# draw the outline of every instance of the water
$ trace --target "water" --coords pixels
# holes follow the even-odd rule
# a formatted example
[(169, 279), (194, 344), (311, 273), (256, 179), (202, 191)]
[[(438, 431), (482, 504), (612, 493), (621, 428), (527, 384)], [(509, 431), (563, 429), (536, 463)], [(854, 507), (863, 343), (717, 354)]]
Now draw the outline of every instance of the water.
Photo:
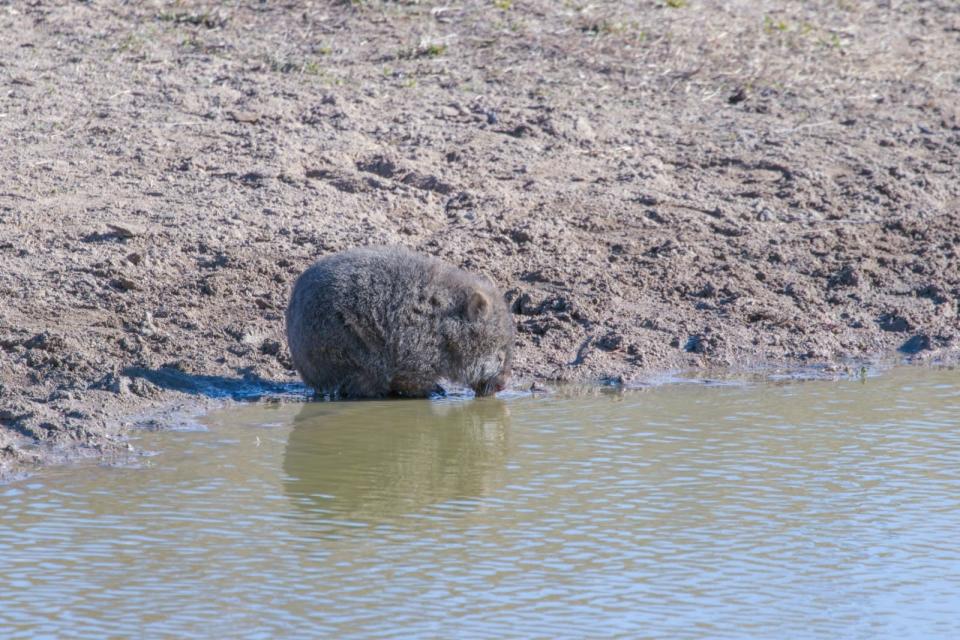
[(3, 638), (75, 637), (350, 638), (960, 638), (960, 371), (898, 370), (869, 380), (746, 386), (679, 385), (620, 395), (255, 406), (210, 416), (207, 431), (138, 434), (139, 446), (160, 452), (135, 468), (67, 467), (0, 489), (0, 633)]

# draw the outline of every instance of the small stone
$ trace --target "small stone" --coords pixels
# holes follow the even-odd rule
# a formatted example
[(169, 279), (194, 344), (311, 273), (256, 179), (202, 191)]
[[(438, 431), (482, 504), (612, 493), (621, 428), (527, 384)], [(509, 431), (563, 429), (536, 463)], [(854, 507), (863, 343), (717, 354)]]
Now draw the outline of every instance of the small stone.
[(123, 291), (131, 291), (140, 290), (140, 287), (136, 281), (130, 278), (121, 275), (113, 279), (111, 283), (114, 287)]
[(702, 288), (692, 294), (696, 297), (707, 298), (712, 298), (716, 297), (717, 291), (716, 287), (710, 282), (706, 282)]
[(515, 243), (520, 244), (524, 244), (529, 242), (533, 239), (530, 233), (524, 229), (514, 229), (509, 232), (509, 236)]
[(129, 239), (145, 234), (145, 230), (138, 225), (127, 223), (107, 223), (107, 226), (112, 234), (122, 238)]
[(477, 204), (476, 200), (469, 192), (461, 191), (449, 198), (444, 205), (445, 211), (449, 214), (463, 210), (467, 210), (476, 208)]
[(153, 398), (160, 394), (160, 388), (145, 379), (139, 378), (134, 378), (129, 385), (129, 390), (134, 394), (140, 397), (147, 398)]
[(747, 93), (745, 87), (738, 87), (734, 93), (728, 97), (727, 102), (732, 105), (738, 104), (745, 101), (747, 98)]
[(530, 316), (539, 314), (540, 310), (535, 304), (534, 306), (531, 296), (527, 293), (520, 293), (511, 305), (511, 312), (518, 315), (526, 315)]
[(179, 359), (177, 360), (169, 361), (162, 364), (160, 368), (163, 369), (169, 369), (173, 371), (189, 375), (195, 375), (200, 373), (200, 366), (195, 360), (189, 359)]
[(960, 107), (953, 107), (943, 113), (941, 123), (944, 128), (955, 131), (960, 129)]
[(690, 335), (683, 349), (687, 352), (701, 354), (706, 353), (709, 349), (709, 345), (702, 335)]
[(119, 395), (125, 395), (130, 393), (130, 387), (131, 381), (128, 377), (121, 375), (116, 371), (108, 374), (99, 382), (98, 387)]
[(270, 177), (269, 175), (260, 171), (254, 170), (245, 173), (239, 177), (239, 180), (246, 185), (257, 188), (263, 185)]
[(240, 123), (254, 124), (260, 121), (260, 114), (250, 111), (234, 111), (229, 113), (228, 112), (228, 117), (234, 121)]
[(245, 357), (249, 355), (252, 350), (249, 346), (243, 345), (231, 345), (226, 348), (228, 352), (239, 357)]
[(503, 132), (513, 137), (520, 138), (527, 137), (531, 137), (535, 135), (533, 128), (526, 124), (519, 124), (513, 128)]
[(136, 266), (138, 266), (142, 263), (143, 259), (142, 254), (134, 252), (127, 255), (126, 258), (127, 261)]
[(396, 160), (385, 155), (375, 155), (371, 157), (357, 162), (356, 165), (359, 170), (377, 175), (383, 178), (392, 178), (400, 172), (400, 168)]
[(159, 330), (155, 324), (152, 312), (146, 311), (141, 321), (138, 328), (140, 334), (146, 337), (151, 337), (157, 334)]
[(435, 192), (444, 195), (450, 194), (454, 191), (454, 187), (450, 184), (433, 175), (424, 174), (414, 171), (410, 171), (400, 179), (402, 183), (422, 190)]
[(597, 136), (590, 122), (584, 117), (581, 116), (576, 119), (574, 126), (576, 132), (579, 138), (583, 140), (592, 140)]
[(139, 345), (136, 339), (132, 339), (127, 337), (122, 337), (119, 341), (119, 345), (121, 349), (130, 353), (137, 353), (142, 350), (141, 345)]
[(764, 222), (769, 222), (775, 218), (775, 214), (768, 208), (764, 208), (766, 207), (760, 209), (756, 216), (757, 221)]
[(251, 346), (258, 344), (260, 342), (260, 338), (259, 334), (255, 331), (251, 329), (244, 329), (241, 334), (237, 339), (240, 343), (244, 345)]
[(860, 284), (860, 277), (854, 266), (850, 265), (844, 265), (837, 273), (830, 277), (827, 285), (832, 288), (839, 287), (854, 287)]
[(253, 299), (257, 307), (262, 310), (269, 310), (277, 308), (275, 304), (268, 299), (261, 297)]
[(208, 277), (203, 280), (198, 284), (198, 288), (201, 294), (208, 296), (212, 296), (217, 294), (220, 288), (215, 280)]
[(605, 376), (601, 378), (601, 383), (603, 386), (612, 387), (622, 388), (625, 384), (625, 380), (622, 375), (617, 375), (613, 376)]
[(262, 354), (267, 355), (275, 355), (279, 354), (282, 346), (278, 340), (272, 339), (265, 339), (261, 344), (259, 349)]

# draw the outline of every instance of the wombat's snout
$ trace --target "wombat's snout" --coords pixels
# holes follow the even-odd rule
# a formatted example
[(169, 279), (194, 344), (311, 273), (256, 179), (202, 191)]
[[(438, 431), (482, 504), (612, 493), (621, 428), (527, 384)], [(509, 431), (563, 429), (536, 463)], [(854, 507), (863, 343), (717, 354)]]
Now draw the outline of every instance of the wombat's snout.
[(506, 387), (507, 376), (503, 375), (500, 375), (482, 382), (474, 387), (475, 394), (479, 397), (490, 395), (504, 390)]

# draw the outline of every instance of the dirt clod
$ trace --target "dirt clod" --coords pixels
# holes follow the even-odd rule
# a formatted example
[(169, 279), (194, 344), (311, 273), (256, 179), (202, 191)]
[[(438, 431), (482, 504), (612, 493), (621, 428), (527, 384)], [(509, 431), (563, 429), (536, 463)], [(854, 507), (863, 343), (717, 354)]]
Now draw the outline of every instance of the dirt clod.
[(139, 225), (128, 223), (121, 223), (111, 222), (106, 224), (111, 232), (119, 237), (127, 239), (133, 238), (139, 236), (144, 235), (145, 229)]
[(892, 313), (888, 313), (880, 316), (878, 320), (878, 325), (883, 331), (900, 333), (909, 331), (912, 328), (910, 322), (902, 316)]
[(911, 337), (900, 346), (899, 350), (904, 353), (909, 354), (915, 354), (930, 349), (932, 343), (929, 335), (924, 334), (919, 334)]
[(615, 351), (619, 349), (623, 342), (622, 336), (614, 332), (609, 332), (596, 341), (596, 346), (603, 351)]

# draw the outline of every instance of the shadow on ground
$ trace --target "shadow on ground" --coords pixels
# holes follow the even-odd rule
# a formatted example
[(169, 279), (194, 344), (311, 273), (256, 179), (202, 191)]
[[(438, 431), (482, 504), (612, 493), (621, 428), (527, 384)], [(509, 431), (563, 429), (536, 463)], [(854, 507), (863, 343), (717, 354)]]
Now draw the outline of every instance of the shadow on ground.
[(249, 371), (239, 370), (240, 377), (232, 377), (189, 374), (173, 368), (163, 368), (151, 369), (139, 367), (129, 367), (123, 370), (122, 374), (132, 379), (143, 379), (163, 389), (213, 398), (230, 398), (235, 400), (254, 401), (269, 397), (286, 396), (306, 399), (312, 396), (312, 391), (299, 382), (279, 382), (265, 379)]

